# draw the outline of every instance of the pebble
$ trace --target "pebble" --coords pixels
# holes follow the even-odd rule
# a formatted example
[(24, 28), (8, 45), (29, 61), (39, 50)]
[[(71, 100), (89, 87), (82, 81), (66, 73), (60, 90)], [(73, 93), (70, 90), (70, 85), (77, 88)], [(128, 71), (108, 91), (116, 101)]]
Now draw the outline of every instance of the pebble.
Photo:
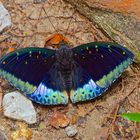
[(29, 124), (33, 124), (37, 122), (36, 113), (36, 112), (33, 106), (32, 102), (19, 92), (18, 91), (14, 91), (14, 92), (9, 93), (4, 96), (3, 101), (4, 114), (6, 117), (22, 121), (24, 121)]
[(68, 137), (72, 137), (76, 135), (78, 132), (78, 130), (73, 126), (69, 126), (65, 128), (65, 131)]
[(1, 2), (0, 3), (0, 32), (5, 28), (11, 26), (11, 18), (9, 13), (5, 8)]
[(7, 136), (4, 134), (5, 133), (0, 130), (0, 140), (8, 140)]

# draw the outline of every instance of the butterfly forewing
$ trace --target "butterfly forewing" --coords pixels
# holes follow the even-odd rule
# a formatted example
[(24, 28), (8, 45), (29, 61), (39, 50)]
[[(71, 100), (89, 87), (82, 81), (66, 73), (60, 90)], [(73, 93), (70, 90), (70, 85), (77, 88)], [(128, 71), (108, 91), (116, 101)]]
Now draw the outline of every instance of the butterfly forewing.
[(109, 87), (132, 62), (134, 56), (130, 51), (123, 47), (117, 44), (112, 43), (100, 42), (93, 42), (95, 43), (90, 43), (81, 45), (77, 47), (73, 48), (74, 58), (75, 62), (78, 64), (82, 71), (78, 82), (79, 82), (78, 86), (71, 92), (70, 97), (72, 101), (72, 102), (76, 102), (88, 100), (92, 99), (100, 95)]
[[(44, 48), (25, 48), (13, 52), (7, 55), (0, 60), (0, 76), (1, 76), (7, 80), (14, 86), (20, 90), (24, 92), (24, 94), (32, 100), (38, 103), (43, 104), (49, 105), (60, 104), (65, 104), (68, 102), (66, 94), (61, 93), (54, 85), (52, 89), (51, 87), (52, 83), (48, 81), (50, 81), (50, 70), (52, 66), (55, 62), (55, 51), (53, 50), (48, 49)], [(43, 85), (44, 77), (46, 82), (45, 85), (44, 83)]]

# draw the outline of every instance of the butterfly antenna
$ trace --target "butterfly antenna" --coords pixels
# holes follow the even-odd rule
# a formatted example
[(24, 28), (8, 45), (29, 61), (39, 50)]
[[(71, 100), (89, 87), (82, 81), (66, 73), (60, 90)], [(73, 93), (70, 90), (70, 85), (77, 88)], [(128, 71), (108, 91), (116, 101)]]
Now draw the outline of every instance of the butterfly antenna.
[(46, 11), (44, 7), (43, 8), (42, 6), (43, 10), (47, 16), (48, 19), (55, 31), (55, 32), (59, 34), (57, 30), (53, 24)]

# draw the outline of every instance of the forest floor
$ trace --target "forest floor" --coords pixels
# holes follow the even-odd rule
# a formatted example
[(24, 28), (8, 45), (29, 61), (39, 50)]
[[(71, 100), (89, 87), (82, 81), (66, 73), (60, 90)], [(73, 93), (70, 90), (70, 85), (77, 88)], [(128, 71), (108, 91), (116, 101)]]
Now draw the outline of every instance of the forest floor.
[[(0, 127), (5, 133), (8, 137), (11, 140), (14, 133), (21, 129), (20, 125), (22, 125), (28, 129), (33, 133), (31, 137), (25, 137), (23, 134), (23, 140), (29, 139), (34, 140), (67, 140), (71, 139), (75, 140), (109, 140), (107, 139), (116, 140), (118, 139), (123, 140), (135, 140), (140, 139), (140, 125), (126, 120), (118, 116), (118, 114), (129, 112), (140, 112), (140, 68), (138, 68), (136, 64), (132, 64), (112, 86), (98, 99), (80, 104), (74, 105), (70, 102), (68, 106), (54, 106), (56, 107), (43, 106), (33, 103), (37, 112), (38, 123), (32, 125), (26, 124), (22, 122), (6, 118), (3, 114), (3, 111), (0, 112)], [(15, 50), (21, 48), (32, 46), (37, 47), (44, 47), (46, 39), (55, 33), (59, 32), (66, 37), (70, 41), (73, 46), (94, 41), (111, 41), (101, 30), (92, 24), (89, 20), (78, 13), (74, 8), (60, 0), (50, 0), (46, 1), (36, 0), (15, 0), (9, 1), (1, 0), (9, 12), (12, 18), (12, 27), (0, 34), (0, 38), (5, 38), (0, 42), (1, 48), (1, 56), (5, 55), (11, 48)], [(70, 138), (66, 135), (64, 127), (67, 127), (67, 125), (74, 126), (78, 131), (77, 136)], [(16, 90), (12, 87), (7, 82), (2, 88), (4, 94)], [(47, 16), (43, 10), (43, 7), (46, 9)], [(59, 124), (54, 120), (59, 119)], [(3, 83), (4, 79), (1, 79), (0, 83)], [(58, 118), (53, 117), (57, 114)], [(53, 23), (55, 29), (54, 29), (51, 23)], [(51, 22), (50, 24), (49, 18)]]

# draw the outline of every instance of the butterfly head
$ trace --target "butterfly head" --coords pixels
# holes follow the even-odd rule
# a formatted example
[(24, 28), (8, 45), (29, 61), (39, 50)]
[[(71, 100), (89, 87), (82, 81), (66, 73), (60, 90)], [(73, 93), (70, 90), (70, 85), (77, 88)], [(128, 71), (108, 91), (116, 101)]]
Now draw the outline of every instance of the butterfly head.
[(69, 48), (68, 44), (63, 40), (59, 43), (60, 48), (59, 46), (60, 49), (66, 48)]

